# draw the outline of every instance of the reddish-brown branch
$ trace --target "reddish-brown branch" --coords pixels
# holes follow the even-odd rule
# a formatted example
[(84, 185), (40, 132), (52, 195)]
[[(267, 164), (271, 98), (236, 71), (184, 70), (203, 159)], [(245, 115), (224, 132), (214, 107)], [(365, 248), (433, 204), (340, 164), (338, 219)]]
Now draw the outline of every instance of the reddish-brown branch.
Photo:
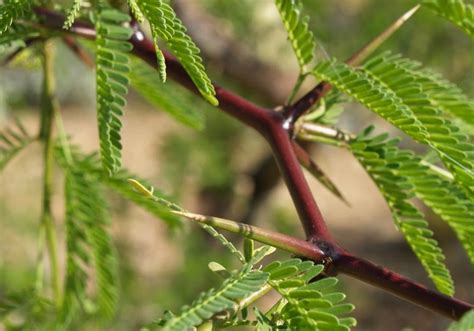
[(62, 38), (64, 43), (65, 43), (72, 52), (80, 59), (81, 59), (84, 64), (90, 68), (94, 68), (95, 67), (95, 63), (91, 56), (78, 44), (72, 36), (68, 35), (67, 35)]
[(414, 303), (424, 308), (434, 311), (451, 319), (458, 320), (469, 310), (474, 309), (473, 305), (429, 289), (422, 285), (390, 270), (344, 252), (335, 261), (335, 267), (337, 271), (348, 275), (389, 292), (403, 299)]
[[(308, 237), (309, 241), (321, 250), (332, 263), (329, 267), (330, 271), (341, 272), (390, 292), (406, 300), (454, 319), (459, 319), (462, 314), (474, 307), (472, 305), (430, 290), (385, 268), (377, 266), (369, 262), (348, 253), (337, 245), (329, 233), (303, 174), (292, 146), (292, 142), (289, 130), (288, 114), (260, 107), (233, 93), (219, 86), (215, 85), (219, 108), (262, 134), (272, 147), (276, 159)], [(136, 31), (131, 40), (134, 47), (133, 53), (152, 66), (157, 66), (154, 44), (139, 31)], [(198, 93), (193, 83), (181, 65), (173, 56), (165, 52), (166, 63), (169, 76), (192, 91)], [(292, 108), (303, 113), (321, 98), (330, 88), (329, 84), (323, 82), (298, 101)], [(36, 13), (43, 18), (45, 27), (55, 29), (61, 29), (64, 19), (61, 15), (42, 8), (35, 8)], [(95, 38), (95, 32), (93, 27), (86, 23), (76, 22), (70, 31), (77, 35), (88, 38)]]
[(284, 115), (287, 119), (287, 122), (289, 126), (290, 132), (292, 132), (295, 124), (298, 119), (308, 111), (311, 107), (317, 103), (331, 90), (332, 86), (326, 81), (322, 81), (298, 100), (292, 105), (284, 109)]

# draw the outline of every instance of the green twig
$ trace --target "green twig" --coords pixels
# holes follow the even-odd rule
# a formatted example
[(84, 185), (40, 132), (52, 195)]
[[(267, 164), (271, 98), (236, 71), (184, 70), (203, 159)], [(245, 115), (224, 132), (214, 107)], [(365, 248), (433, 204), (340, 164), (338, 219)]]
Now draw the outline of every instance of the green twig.
[(293, 100), (300, 89), (302, 85), (308, 74), (300, 73), (295, 84), (292, 89), (289, 95), (286, 103), (287, 105), (291, 105), (293, 101)]
[(52, 289), (55, 303), (59, 307), (61, 304), (61, 287), (58, 258), (56, 232), (56, 230), (51, 210), (51, 206), (53, 179), (54, 144), (53, 139), (52, 126), (54, 114), (58, 108), (57, 100), (55, 96), (54, 61), (54, 46), (52, 41), (45, 41), (43, 48), (43, 88), (41, 102), (41, 125), (39, 138), (44, 144), (43, 154), (44, 164), (42, 213), (41, 218), (41, 225), (44, 229), (46, 242), (50, 263)]
[(192, 213), (187, 211), (176, 205), (166, 200), (157, 198), (153, 194), (153, 189), (144, 187), (141, 183), (133, 179), (128, 179), (129, 183), (141, 194), (155, 201), (168, 207), (173, 213), (202, 224), (206, 224), (218, 229), (228, 231), (232, 233), (239, 234), (245, 237), (292, 253), (312, 259), (314, 261), (323, 263), (326, 257), (324, 252), (314, 245), (307, 241), (262, 228), (221, 218)]

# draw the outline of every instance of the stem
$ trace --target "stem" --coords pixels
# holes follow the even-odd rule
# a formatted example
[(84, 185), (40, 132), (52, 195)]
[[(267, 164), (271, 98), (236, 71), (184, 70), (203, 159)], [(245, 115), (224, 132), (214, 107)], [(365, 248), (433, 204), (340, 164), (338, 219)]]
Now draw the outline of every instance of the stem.
[(43, 187), (43, 195), (41, 223), (44, 229), (46, 242), (50, 263), (51, 275), (51, 280), (54, 300), (58, 308), (61, 304), (61, 287), (58, 258), (56, 232), (54, 221), (52, 216), (51, 207), (53, 179), (53, 158), (54, 146), (52, 128), (54, 114), (57, 110), (57, 104), (55, 96), (54, 61), (54, 44), (49, 40), (44, 42), (43, 49), (43, 72), (44, 76), (43, 83), (43, 89), (41, 101), (41, 123), (40, 138), (44, 144), (43, 153), (44, 164)]
[(300, 72), (300, 73), (298, 76), (297, 80), (290, 93), (286, 103), (287, 105), (291, 105), (293, 101), (294, 98), (300, 89), (302, 84), (306, 78), (308, 74), (306, 72), (305, 74)]
[(463, 314), (474, 308), (473, 305), (429, 289), (424, 286), (394, 272), (388, 269), (374, 264), (370, 262), (347, 253), (342, 253), (335, 262), (338, 271), (358, 279), (387, 291), (401, 298), (438, 313), (452, 319), (459, 320)]
[(247, 307), (261, 298), (270, 292), (273, 288), (267, 282), (261, 289), (256, 292), (252, 293), (251, 295), (244, 299), (240, 301), (239, 300), (238, 306), (236, 311), (238, 312)]
[(176, 214), (197, 222), (209, 225), (222, 230), (228, 231), (232, 233), (239, 234), (250, 239), (296, 254), (310, 258), (316, 262), (323, 263), (325, 258), (325, 253), (307, 241), (286, 235), (261, 228), (216, 217), (206, 216), (185, 211), (180, 211), (172, 210), (172, 212)]

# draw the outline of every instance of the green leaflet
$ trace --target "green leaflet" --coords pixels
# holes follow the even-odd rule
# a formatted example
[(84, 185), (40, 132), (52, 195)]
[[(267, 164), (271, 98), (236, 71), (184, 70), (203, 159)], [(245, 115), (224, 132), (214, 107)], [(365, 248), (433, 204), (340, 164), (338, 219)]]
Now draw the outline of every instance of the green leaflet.
[(130, 82), (137, 92), (141, 95), (154, 106), (174, 117), (177, 121), (196, 129), (202, 129), (204, 126), (204, 112), (203, 110), (211, 106), (199, 99), (198, 100), (186, 90), (174, 82), (169, 82), (165, 85), (156, 79), (156, 71), (139, 59), (131, 57), (131, 70), (129, 74)]
[[(96, 174), (85, 171), (90, 161), (87, 157), (81, 157), (75, 150), (68, 159), (65, 149), (57, 148), (56, 156), (65, 172), (66, 234), (67, 258), (63, 305), (59, 315), (58, 322), (62, 327), (66, 328), (76, 316), (87, 300), (94, 300), (100, 315), (110, 319), (115, 313), (118, 299), (118, 268), (116, 252), (112, 239), (106, 228), (109, 221), (108, 208), (101, 191), (100, 183)], [(86, 291), (87, 282), (90, 277), (91, 270), (94, 270), (97, 293), (95, 298), (91, 298)]]
[(312, 33), (308, 27), (308, 23), (309, 17), (301, 15), (302, 4), (300, 0), (275, 0), (276, 7), (277, 7), (288, 34), (288, 36), (299, 64), (301, 73), (306, 72), (306, 66), (313, 60), (316, 44)]
[(295, 258), (283, 262), (277, 261), (271, 263), (264, 268), (263, 271), (269, 273), (270, 277), (268, 282), (287, 302), (275, 314), (288, 323), (287, 327), (292, 330), (338, 330), (345, 331), (356, 325), (356, 319), (349, 317), (339, 317), (351, 312), (354, 308), (353, 304), (343, 303), (345, 294), (334, 291), (333, 287), (337, 284), (338, 280), (332, 277), (324, 278), (312, 281), (316, 276), (320, 275), (324, 269), (324, 265), (316, 265), (311, 261), (305, 261)]
[[(456, 234), (470, 258), (472, 264), (474, 265), (474, 233), (471, 228), (474, 220), (474, 204), (456, 184), (438, 175), (426, 165), (422, 164), (422, 159), (411, 151), (401, 150), (396, 147), (397, 140), (388, 140), (385, 136), (370, 138), (365, 135), (359, 137), (353, 148), (360, 148), (366, 145), (370, 145), (370, 151), (377, 153), (379, 158), (386, 158), (390, 156), (392, 162), (399, 162), (391, 164), (391, 171), (405, 178), (412, 185), (412, 189), (415, 195), (419, 198), (446, 222), (453, 230)], [(378, 158), (374, 158), (371, 162), (377, 162)]]
[(378, 60), (369, 61), (365, 70), (354, 69), (345, 64), (332, 61), (322, 62), (316, 66), (313, 72), (318, 78), (326, 80), (354, 98), (416, 140), (426, 144), (435, 149), (459, 182), (469, 191), (474, 192), (474, 158), (473, 147), (467, 143), (467, 139), (465, 135), (459, 133), (457, 128), (447, 119), (440, 117), (440, 111), (431, 105), (428, 97), (424, 94), (411, 76), (405, 69), (405, 64), (412, 65), (408, 60), (398, 61), (381, 61), (379, 57)]
[(158, 38), (164, 41), (179, 60), (190, 77), (204, 98), (213, 105), (217, 106), (218, 102), (215, 96), (214, 86), (207, 75), (201, 58), (199, 55), (200, 51), (192, 40), (186, 33), (186, 28), (177, 16), (172, 8), (166, 1), (160, 0), (144, 0), (138, 2), (138, 7), (150, 23), (157, 53), (157, 57), (161, 79), (165, 80), (165, 64), (164, 59), (158, 44)]
[(16, 20), (24, 17), (30, 13), (31, 9), (31, 0), (11, 0), (0, 6), (0, 37), (5, 33)]
[[(168, 207), (158, 204), (153, 200), (148, 197), (138, 194), (134, 188), (130, 185), (128, 181), (130, 178), (134, 178), (140, 181), (144, 185), (151, 188), (151, 185), (145, 180), (138, 177), (138, 176), (123, 169), (119, 171), (112, 176), (108, 175), (101, 166), (100, 161), (95, 153), (88, 155), (83, 155), (77, 146), (71, 146), (72, 153), (84, 160), (80, 164), (83, 172), (93, 174), (99, 182), (116, 192), (125, 199), (133, 202), (146, 210), (153, 215), (163, 220), (171, 227), (178, 227), (181, 223), (181, 222), (178, 216), (170, 212)], [(163, 199), (168, 200), (170, 199), (162, 192), (155, 189), (153, 192), (153, 197), (159, 200)]]
[(36, 139), (31, 137), (20, 122), (17, 119), (14, 126), (5, 128), (3, 131), (0, 131), (0, 171), (2, 171), (8, 163), (11, 160), (26, 147)]
[(82, 4), (82, 0), (74, 0), (72, 5), (69, 10), (67, 14), (66, 19), (63, 25), (63, 28), (67, 30), (68, 28), (69, 30), (77, 17), (79, 15)]
[[(384, 52), (369, 60), (364, 66), (382, 81), (388, 81), (387, 84), (395, 90), (401, 92), (403, 97), (408, 98), (411, 96), (424, 103), (414, 106), (419, 107), (429, 107), (434, 108), (433, 112), (439, 117), (442, 117), (442, 111), (459, 118), (468, 124), (474, 125), (474, 100), (469, 99), (457, 86), (445, 79), (439, 74), (422, 67), (421, 63), (403, 57), (399, 55), (393, 55), (389, 52)], [(443, 118), (443, 122), (437, 121), (441, 124), (448, 124)]]
[(140, 9), (138, 4), (136, 0), (128, 0), (128, 3), (132, 13), (136, 20), (141, 23), (142, 22), (144, 21), (144, 16)]
[(202, 323), (210, 318), (215, 314), (223, 311), (230, 310), (237, 306), (238, 301), (247, 297), (251, 294), (258, 291), (268, 281), (268, 273), (260, 271), (252, 270), (252, 264), (246, 264), (236, 273), (231, 277), (224, 281), (220, 287), (201, 294), (201, 296), (188, 307), (183, 307), (181, 313), (167, 321), (162, 331), (176, 331), (187, 330)]
[(247, 262), (246, 261), (246, 260), (241, 252), (237, 249), (233, 243), (228, 240), (225, 236), (220, 233), (215, 229), (213, 227), (206, 224), (200, 224), (203, 229), (216, 239), (233, 254), (243, 263)]
[(472, 310), (464, 314), (460, 321), (456, 322), (453, 322), (450, 326), (447, 331), (470, 331), (474, 330), (474, 310)]
[[(395, 223), (422, 264), (440, 292), (450, 295), (454, 294), (454, 285), (449, 272), (444, 263), (445, 258), (436, 241), (432, 238), (433, 234), (424, 218), (422, 213), (417, 210), (409, 200), (417, 193), (421, 198), (425, 198), (428, 205), (437, 206), (437, 212), (443, 205), (443, 201), (435, 201), (430, 189), (435, 189), (430, 177), (419, 178), (420, 170), (423, 177), (425, 168), (419, 165), (419, 159), (414, 158), (411, 152), (398, 150), (396, 146), (398, 140), (387, 140), (387, 135), (382, 135), (372, 138), (367, 138), (368, 129), (350, 145), (354, 154), (366, 169), (384, 196), (391, 210)], [(456, 220), (449, 217), (449, 225), (454, 224)], [(462, 234), (464, 228), (459, 228)], [(446, 213), (440, 213), (442, 217)], [(442, 210), (446, 210), (446, 206)]]
[(470, 99), (454, 84), (445, 79), (439, 74), (427, 69), (417, 69), (420, 65), (416, 62), (413, 61), (413, 67), (409, 69), (415, 80), (422, 90), (429, 98), (433, 106), (455, 117), (460, 119), (470, 126), (472, 132), (474, 125), (474, 100)]
[(391, 89), (412, 111), (416, 118), (425, 129), (427, 135), (424, 142), (436, 150), (447, 167), (456, 175), (456, 179), (474, 192), (474, 147), (469, 142), (467, 136), (460, 132), (459, 126), (453, 124), (437, 106), (436, 99), (432, 99), (432, 95), (438, 95), (438, 90), (433, 91), (429, 94), (424, 91), (430, 91), (430, 87), (415, 75), (420, 64), (397, 55), (391, 55), (387, 53), (378, 56), (367, 62), (364, 67), (373, 78)]
[(110, 175), (119, 170), (121, 166), (121, 148), (122, 150), (120, 130), (122, 125), (120, 119), (123, 112), (123, 108), (126, 104), (125, 96), (128, 91), (128, 80), (127, 75), (129, 71), (129, 59), (126, 53), (132, 49), (131, 45), (127, 40), (132, 36), (132, 30), (120, 24), (130, 20), (129, 16), (114, 9), (99, 8), (98, 12), (96, 26), (97, 35), (96, 40), (96, 83), (97, 115), (99, 131), (100, 151), (102, 162), (104, 167)]
[(438, 15), (450, 21), (459, 27), (467, 33), (470, 37), (474, 39), (474, 6), (467, 4), (462, 0), (424, 0), (421, 4), (433, 11)]

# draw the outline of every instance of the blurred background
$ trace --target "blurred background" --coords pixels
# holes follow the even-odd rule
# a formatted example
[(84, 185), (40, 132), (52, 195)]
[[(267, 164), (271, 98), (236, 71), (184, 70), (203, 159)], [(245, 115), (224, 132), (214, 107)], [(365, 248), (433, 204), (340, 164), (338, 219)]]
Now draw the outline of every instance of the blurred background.
[[(151, 106), (132, 90), (123, 122), (124, 166), (152, 182), (155, 187), (166, 192), (188, 210), (248, 222), (297, 236), (303, 235), (290, 198), (276, 171), (268, 148), (256, 133), (179, 89), (180, 106), (197, 113), (203, 125), (201, 130), (192, 129), (177, 122), (163, 110)], [(185, 303), (191, 302), (199, 292), (217, 284), (219, 280), (207, 267), (207, 262), (216, 261), (229, 267), (238, 265), (224, 249), (198, 227), (187, 224), (176, 230), (110, 192), (109, 198), (112, 214), (111, 230), (119, 250), (122, 290), (119, 313), (112, 323), (106, 325), (84, 319), (75, 330), (135, 330), (161, 315), (165, 309), (176, 310)], [(283, 104), (297, 77), (297, 64), (272, 0), (173, 0), (173, 4), (201, 50), (210, 75), (215, 81), (264, 106), (273, 107)], [(357, 254), (431, 286), (421, 267), (394, 226), (386, 204), (371, 180), (348, 152), (323, 145), (313, 148), (313, 157), (340, 189), (349, 203), (342, 202), (309, 176), (308, 181), (331, 230), (340, 243)], [(29, 287), (34, 280), (40, 206), (42, 168), (39, 145), (32, 145), (11, 162), (0, 176), (0, 294)], [(318, 41), (318, 58), (335, 57), (343, 61), (416, 3), (408, 0), (390, 1), (360, 0), (332, 1), (304, 0), (305, 12), (311, 17), (310, 26)], [(473, 43), (458, 29), (425, 9), (421, 10), (379, 49), (390, 50), (421, 62), (460, 86), (467, 95), (474, 96)], [(66, 48), (58, 42), (57, 67), (58, 90), (66, 130), (74, 142), (90, 153), (98, 148), (95, 114), (94, 74)], [(444, 330), (449, 321), (355, 280), (342, 276), (340, 286), (356, 306), (357, 330)], [(37, 132), (39, 95), (41, 80), (38, 64), (26, 53), (23, 59), (0, 69), (0, 129), (6, 126), (17, 116), (31, 132)], [(447, 254), (447, 263), (453, 272), (459, 298), (474, 301), (474, 273), (465, 254), (449, 229), (427, 209), (437, 239)], [(356, 104), (347, 104), (338, 126), (356, 133), (373, 122), (381, 130), (400, 135), (395, 129)], [(63, 218), (62, 177), (58, 168), (54, 194), (54, 215), (59, 228), (60, 238), (64, 238)], [(404, 139), (403, 146), (422, 151), (419, 145)], [(307, 91), (315, 82), (309, 80), (302, 90)]]

